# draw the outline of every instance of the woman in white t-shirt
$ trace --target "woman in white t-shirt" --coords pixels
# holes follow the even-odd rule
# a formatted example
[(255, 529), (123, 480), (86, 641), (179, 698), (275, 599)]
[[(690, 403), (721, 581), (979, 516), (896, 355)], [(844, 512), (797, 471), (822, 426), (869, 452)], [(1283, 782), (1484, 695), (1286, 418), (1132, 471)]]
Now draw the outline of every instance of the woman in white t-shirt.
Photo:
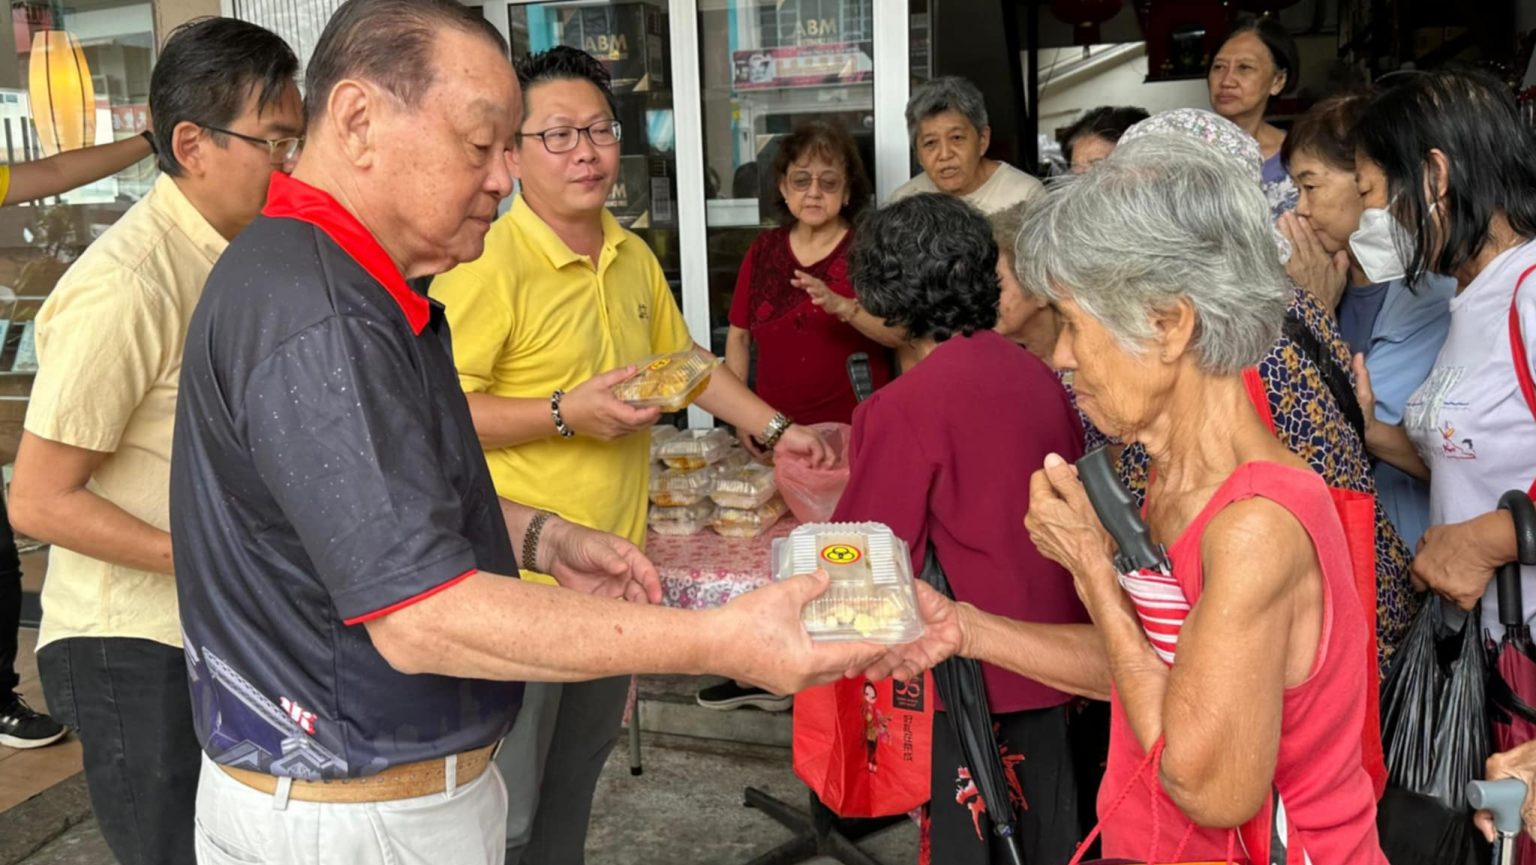
[[(1469, 72), (1441, 71), (1393, 77), (1367, 104), (1356, 127), (1358, 187), (1366, 208), (1350, 246), (1357, 256), (1404, 276), (1411, 285), (1426, 272), (1450, 275), (1457, 281), (1448, 334), (1427, 380), (1408, 398), (1401, 427), (1368, 420), (1367, 443), (1373, 454), (1413, 474), (1430, 479), (1430, 521), (1412, 566), (1415, 579), (1467, 611), (1483, 600), (1483, 622), (1496, 637), (1501, 634), (1492, 578), (1499, 566), (1517, 559), (1516, 538), (1510, 514), (1496, 509), (1499, 496), (1511, 489), (1531, 490), (1536, 479), (1536, 404), (1528, 403), (1520, 388), (1510, 321), (1513, 304), (1526, 357), (1536, 356), (1536, 278), (1527, 279), (1516, 296), (1517, 284), (1536, 264), (1536, 138), (1520, 121), (1511, 95), (1497, 81)], [(1526, 620), (1536, 614), (1536, 566), (1522, 569)], [(1366, 418), (1372, 418), (1368, 381), (1357, 361)]]
[(990, 141), (990, 128), (983, 96), (974, 83), (956, 76), (944, 76), (922, 83), (915, 88), (905, 109), (909, 137), (923, 172), (898, 188), (891, 196), (892, 201), (920, 193), (940, 192), (960, 197), (985, 214), (994, 213), (1032, 197), (1043, 189), (1041, 181), (1009, 164), (985, 157)]

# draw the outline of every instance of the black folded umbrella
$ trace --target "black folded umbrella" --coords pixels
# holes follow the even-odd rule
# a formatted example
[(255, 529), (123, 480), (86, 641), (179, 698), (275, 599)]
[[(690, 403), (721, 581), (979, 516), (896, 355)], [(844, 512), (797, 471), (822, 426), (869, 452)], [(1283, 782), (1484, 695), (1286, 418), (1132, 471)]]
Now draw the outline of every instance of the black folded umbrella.
[[(979, 662), (969, 658), (953, 657), (937, 665), (932, 672), (950, 724), (955, 734), (992, 827), (994, 848), (1007, 853), (1007, 862), (1023, 865), (1024, 861), (1015, 833), (1018, 816), (1009, 792), (1000, 751), (996, 740)], [(947, 579), (930, 542), (920, 578), (945, 596), (953, 598)]]

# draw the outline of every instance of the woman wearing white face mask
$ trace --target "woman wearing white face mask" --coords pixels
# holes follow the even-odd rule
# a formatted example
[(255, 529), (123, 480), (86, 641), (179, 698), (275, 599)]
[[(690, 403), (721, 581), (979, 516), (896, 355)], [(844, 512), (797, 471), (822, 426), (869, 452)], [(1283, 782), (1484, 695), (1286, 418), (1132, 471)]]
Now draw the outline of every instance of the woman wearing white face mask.
[[(1352, 353), (1363, 356), (1376, 393), (1376, 418), (1386, 423), (1399, 423), (1407, 397), (1424, 382), (1446, 335), (1455, 280), (1426, 273), (1411, 287), (1403, 277), (1392, 235), (1386, 233), (1384, 247), (1377, 238), (1381, 217), (1396, 225), (1384, 210), (1365, 210), (1355, 181), (1356, 151), (1352, 130), (1365, 100), (1361, 95), (1345, 95), (1322, 100), (1294, 123), (1282, 147), (1280, 156), (1300, 192), (1296, 210), (1281, 217), (1279, 227), (1292, 243), (1293, 253), (1287, 265), (1288, 274), (1336, 315), (1339, 328)], [(1372, 467), (1380, 503), (1405, 542), (1412, 548), (1428, 526), (1428, 484), (1389, 463), (1377, 460)]]
[[(1373, 453), (1407, 471), (1430, 477), (1430, 527), (1421, 541), (1412, 568), (1416, 580), (1468, 611), (1491, 592), (1494, 569), (1516, 558), (1516, 537), (1510, 516), (1493, 508), (1506, 489), (1536, 489), (1536, 396), (1530, 360), (1536, 338), (1536, 279), (1526, 278), (1536, 267), (1536, 137), (1519, 121), (1512, 97), (1497, 81), (1471, 73), (1446, 71), (1405, 76), (1380, 92), (1366, 106), (1357, 125), (1359, 191), (1368, 210), (1352, 246), (1363, 260), (1405, 275), (1410, 282), (1426, 273), (1444, 273), (1456, 278), (1449, 333), (1426, 382), (1409, 397), (1400, 427), (1378, 421), (1367, 426), (1367, 442)], [(1522, 572), (1527, 620), (1536, 612), (1536, 567)], [(1495, 599), (1483, 603), (1483, 621), (1495, 634), (1501, 633)], [(1370, 382), (1357, 360), (1363, 406), (1370, 407)], [(1371, 208), (1386, 213), (1390, 222), (1371, 214)]]

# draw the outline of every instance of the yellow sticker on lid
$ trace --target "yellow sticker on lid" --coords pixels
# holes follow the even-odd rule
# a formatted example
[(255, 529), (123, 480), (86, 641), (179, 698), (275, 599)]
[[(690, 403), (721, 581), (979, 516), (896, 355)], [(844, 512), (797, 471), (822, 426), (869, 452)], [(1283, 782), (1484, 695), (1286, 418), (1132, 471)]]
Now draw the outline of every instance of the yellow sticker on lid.
[(829, 563), (840, 565), (848, 565), (857, 562), (862, 556), (861, 551), (851, 545), (843, 544), (833, 544), (823, 549), (820, 556)]

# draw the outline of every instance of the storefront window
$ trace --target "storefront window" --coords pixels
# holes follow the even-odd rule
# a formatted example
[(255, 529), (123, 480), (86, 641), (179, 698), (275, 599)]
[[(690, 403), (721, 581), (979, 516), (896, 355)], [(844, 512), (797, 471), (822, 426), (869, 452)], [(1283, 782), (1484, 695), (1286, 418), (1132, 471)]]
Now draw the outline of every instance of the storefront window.
[(667, 46), (669, 34), (665, 0), (605, 3), (555, 2), (509, 6), (506, 32), (514, 59), (562, 45), (580, 48), (603, 62), (610, 73), (622, 129), (619, 174), (607, 206), (622, 225), (639, 235), (654, 251), (680, 305), (681, 301), (680, 261), (677, 241), (676, 164), (672, 84)]
[[(149, 81), (156, 48), (151, 4), (97, 0), (73, 0), (66, 8), (47, 3), (14, 2), (4, 24), (12, 36), (0, 51), (0, 141), (6, 161), (13, 165), (48, 155), (35, 118), (50, 110), (80, 136), (90, 129), (88, 141), (103, 145), (147, 130)], [(82, 250), (150, 189), (156, 173), (152, 161), (146, 160), (118, 174), (43, 201), (26, 202), (0, 209), (0, 462), (9, 463), (14, 454), (36, 365), (32, 319), (58, 279)], [(30, 87), (30, 68), (34, 52), (43, 50), (48, 30), (69, 32), (80, 44), (94, 94), (94, 117), (68, 113), (33, 101), (46, 93)]]
[(874, 171), (873, 28), (871, 0), (702, 0), (699, 9), (700, 56), (706, 167), (706, 209), (712, 349), (723, 353), (727, 317), (738, 271), (747, 249), (760, 231), (775, 224), (776, 183), (771, 171), (778, 141), (802, 122), (814, 119), (843, 125), (853, 135), (873, 188)]

